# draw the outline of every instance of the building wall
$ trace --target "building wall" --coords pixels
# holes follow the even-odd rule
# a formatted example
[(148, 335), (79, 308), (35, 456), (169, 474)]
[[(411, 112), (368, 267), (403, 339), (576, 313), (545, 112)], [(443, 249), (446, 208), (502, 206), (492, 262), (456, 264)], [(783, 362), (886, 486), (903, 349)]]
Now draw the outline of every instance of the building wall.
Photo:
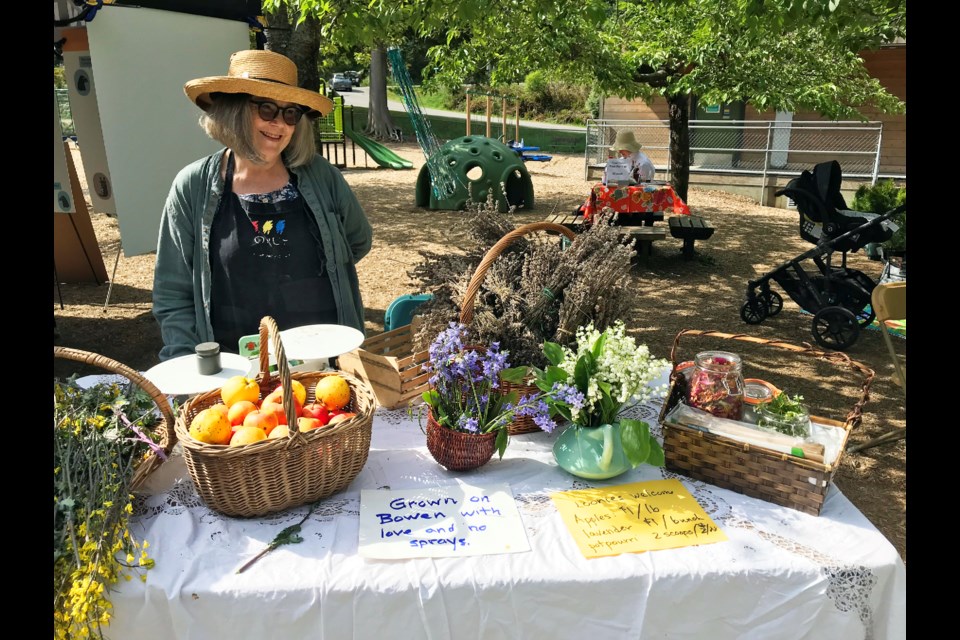
[[(883, 114), (874, 109), (866, 109), (862, 112), (868, 120), (883, 122), (880, 157), (879, 176), (904, 178), (906, 174), (906, 115)], [(873, 51), (863, 51), (861, 55), (870, 74), (879, 80), (888, 91), (906, 102), (906, 44), (899, 44)], [(668, 120), (668, 105), (663, 97), (655, 97), (648, 103), (642, 100), (629, 101), (616, 97), (609, 97), (604, 100), (601, 118), (612, 120)], [(776, 114), (772, 111), (759, 112), (748, 104), (746, 110), (745, 120), (773, 120)], [(827, 119), (814, 112), (800, 111), (793, 115), (794, 121), (814, 121)], [(805, 159), (811, 166), (822, 159), (807, 155)]]

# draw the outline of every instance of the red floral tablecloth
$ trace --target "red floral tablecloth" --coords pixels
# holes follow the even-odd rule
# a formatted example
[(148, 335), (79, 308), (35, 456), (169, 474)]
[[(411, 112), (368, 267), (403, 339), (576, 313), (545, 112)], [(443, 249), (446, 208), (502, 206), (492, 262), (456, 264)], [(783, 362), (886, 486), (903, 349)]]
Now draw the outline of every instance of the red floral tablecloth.
[(591, 189), (591, 194), (581, 208), (585, 221), (590, 221), (594, 215), (604, 208), (609, 207), (621, 215), (637, 213), (666, 213), (672, 215), (690, 215), (689, 207), (674, 191), (670, 184), (653, 184), (643, 183), (631, 186), (608, 187), (599, 182)]

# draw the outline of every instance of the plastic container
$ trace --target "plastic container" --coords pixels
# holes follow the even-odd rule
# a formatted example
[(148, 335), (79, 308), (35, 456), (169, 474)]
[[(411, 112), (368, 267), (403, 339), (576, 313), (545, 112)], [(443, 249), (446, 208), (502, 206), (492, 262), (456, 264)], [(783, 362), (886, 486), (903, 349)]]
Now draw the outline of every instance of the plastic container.
[(771, 401), (774, 397), (780, 393), (780, 390), (770, 383), (760, 379), (749, 378), (744, 380), (744, 406), (743, 410), (742, 421), (757, 425), (759, 418), (759, 411), (762, 406)]
[(695, 365), (687, 397), (687, 405), (700, 409), (718, 417), (741, 421), (743, 415), (744, 383), (742, 372), (742, 361), (739, 355), (723, 351), (707, 351), (696, 354)]

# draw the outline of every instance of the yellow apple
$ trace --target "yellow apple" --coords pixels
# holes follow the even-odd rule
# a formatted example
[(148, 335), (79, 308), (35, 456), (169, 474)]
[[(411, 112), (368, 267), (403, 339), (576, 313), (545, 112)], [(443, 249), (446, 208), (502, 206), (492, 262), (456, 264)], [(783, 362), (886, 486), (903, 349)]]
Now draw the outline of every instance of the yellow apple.
[(220, 393), (223, 402), (228, 408), (237, 403), (244, 400), (256, 403), (259, 401), (260, 391), (258, 382), (254, 379), (243, 376), (233, 376), (227, 380), (221, 388)]

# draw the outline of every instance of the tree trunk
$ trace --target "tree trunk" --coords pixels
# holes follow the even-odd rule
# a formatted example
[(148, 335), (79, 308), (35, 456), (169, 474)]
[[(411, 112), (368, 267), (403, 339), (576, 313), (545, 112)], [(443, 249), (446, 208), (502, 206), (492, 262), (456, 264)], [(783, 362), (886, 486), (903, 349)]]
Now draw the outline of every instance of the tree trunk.
[(672, 179), (672, 185), (677, 195), (686, 202), (689, 184), (690, 160), (689, 109), (689, 95), (676, 94), (667, 96), (669, 108), (670, 143), (670, 168)]
[(294, 26), (296, 17), (291, 18), (286, 5), (281, 4), (275, 13), (266, 15), (267, 25), (265, 32), (267, 36), (266, 49), (280, 53), (288, 57), (296, 64), (298, 72), (298, 83), (300, 87), (316, 91), (320, 89), (319, 64), (319, 52), (320, 34), (319, 23), (315, 17), (310, 15), (298, 26)]
[(396, 125), (392, 122), (387, 103), (387, 81), (388, 69), (385, 45), (377, 44), (371, 51), (371, 57), (369, 91), (369, 105), (367, 123), (364, 133), (376, 140), (389, 140), (395, 136)]

